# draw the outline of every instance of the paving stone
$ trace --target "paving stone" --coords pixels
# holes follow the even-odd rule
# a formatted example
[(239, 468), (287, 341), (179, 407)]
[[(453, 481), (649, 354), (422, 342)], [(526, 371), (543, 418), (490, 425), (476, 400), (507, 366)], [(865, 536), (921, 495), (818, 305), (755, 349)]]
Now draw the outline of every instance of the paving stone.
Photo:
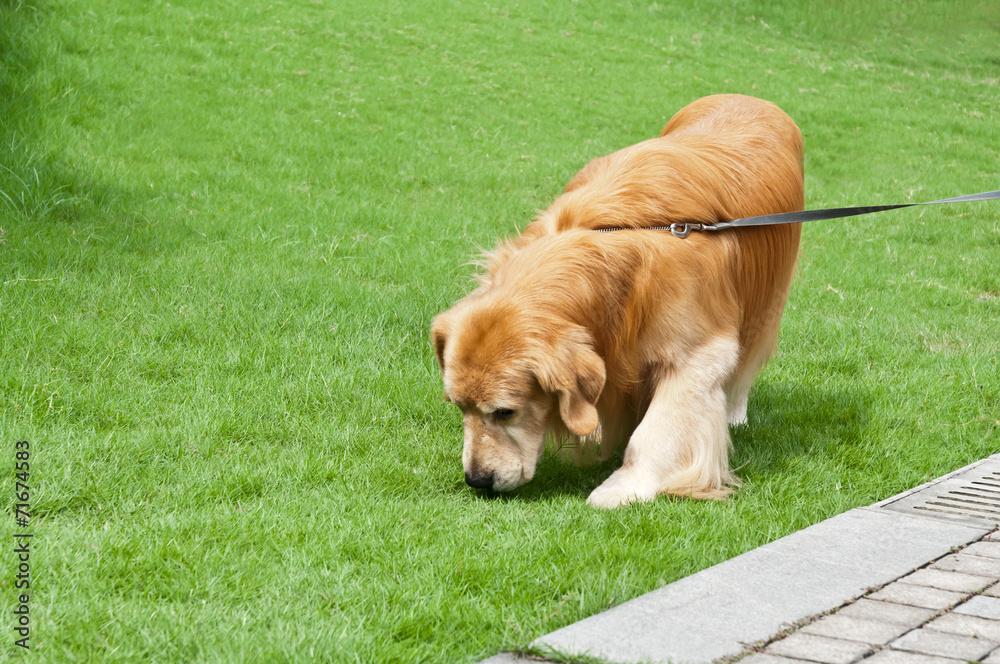
[(996, 579), (1000, 579), (1000, 559), (995, 559), (959, 553), (946, 556), (932, 564), (932, 568), (990, 577)]
[(882, 600), (937, 610), (943, 610), (951, 607), (968, 597), (969, 593), (962, 593), (925, 586), (915, 585), (899, 582), (894, 582), (876, 592), (869, 595), (870, 599)]
[(993, 641), (923, 628), (907, 633), (890, 644), (890, 648), (932, 655), (970, 660), (975, 660), (987, 655), (996, 645)]
[(947, 613), (926, 624), (925, 628), (968, 636), (972, 636), (1000, 643), (1000, 621), (995, 621), (973, 616), (951, 613)]
[(911, 652), (887, 649), (884, 649), (871, 657), (863, 660), (858, 664), (966, 664), (966, 660), (959, 660), (948, 657), (942, 657)]
[(899, 581), (915, 585), (922, 585), (947, 590), (962, 592), (976, 592), (993, 583), (993, 578), (931, 568), (923, 568), (899, 579)]
[(959, 660), (948, 657), (944, 657), (897, 650), (884, 649), (871, 657), (863, 660), (858, 664), (967, 664), (967, 660)]
[(764, 653), (755, 653), (745, 658), (738, 660), (738, 664), (813, 664), (804, 660), (776, 656)]
[(878, 620), (903, 625), (914, 628), (932, 618), (937, 614), (934, 610), (896, 603), (863, 598), (842, 608), (835, 614), (860, 619)]
[(858, 642), (832, 638), (800, 632), (796, 632), (781, 640), (771, 643), (764, 651), (769, 654), (776, 654), (826, 664), (850, 664), (870, 653), (873, 649), (870, 645)]
[(479, 664), (532, 664), (530, 663), (536, 660), (527, 660), (510, 653), (501, 653), (480, 662)]
[(868, 619), (860, 619), (842, 615), (838, 613), (826, 616), (803, 627), (801, 631), (806, 633), (861, 642), (874, 645), (885, 644), (911, 629), (908, 625)]
[(985, 595), (993, 597), (1000, 597), (1000, 583), (999, 583), (985, 589), (983, 593)]
[(989, 656), (982, 660), (982, 664), (1000, 664), (1000, 648), (996, 648)]
[(1000, 541), (981, 541), (972, 544), (961, 550), (961, 554), (974, 555), (991, 558), (1000, 558)]
[(975, 596), (966, 602), (955, 607), (953, 611), (961, 614), (975, 616), (992, 620), (1000, 620), (1000, 598), (988, 596)]

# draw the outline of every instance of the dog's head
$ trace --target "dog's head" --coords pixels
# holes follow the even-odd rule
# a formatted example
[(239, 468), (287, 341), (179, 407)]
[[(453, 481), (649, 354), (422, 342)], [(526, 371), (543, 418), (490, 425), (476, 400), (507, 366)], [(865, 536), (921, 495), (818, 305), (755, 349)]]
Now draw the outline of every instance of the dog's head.
[(473, 487), (509, 491), (531, 480), (544, 447), (545, 434), (557, 413), (568, 432), (582, 437), (593, 432), (599, 424), (596, 403), (605, 383), (605, 364), (594, 350), (590, 335), (581, 326), (528, 316), (512, 307), (499, 306), (479, 298), (470, 298), (433, 320), (432, 343), (443, 377), (446, 399), (462, 409), (464, 429), (463, 464), (467, 483)]

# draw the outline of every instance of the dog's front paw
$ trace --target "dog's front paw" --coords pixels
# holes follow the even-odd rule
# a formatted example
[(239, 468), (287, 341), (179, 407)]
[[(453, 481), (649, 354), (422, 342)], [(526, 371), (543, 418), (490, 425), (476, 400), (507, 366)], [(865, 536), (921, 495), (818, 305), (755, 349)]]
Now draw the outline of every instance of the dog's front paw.
[(619, 469), (591, 493), (587, 500), (588, 504), (601, 509), (611, 509), (634, 502), (641, 502), (650, 501), (656, 498), (657, 492), (655, 486), (647, 481), (645, 482), (626, 471)]

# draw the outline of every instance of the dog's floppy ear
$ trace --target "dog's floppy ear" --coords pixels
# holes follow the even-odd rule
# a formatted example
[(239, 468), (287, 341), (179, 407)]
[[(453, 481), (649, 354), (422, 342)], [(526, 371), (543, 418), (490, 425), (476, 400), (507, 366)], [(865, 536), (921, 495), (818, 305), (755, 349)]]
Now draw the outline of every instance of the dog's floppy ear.
[(450, 321), (446, 312), (436, 316), (432, 323), (431, 330), (431, 339), (436, 358), (442, 373), (444, 373), (444, 353), (446, 341), (450, 331)]
[(546, 392), (558, 395), (560, 415), (568, 430), (578, 436), (588, 435), (597, 428), (599, 421), (596, 404), (604, 385), (606, 377), (605, 363), (594, 350), (590, 337), (582, 327), (572, 326), (561, 332), (550, 352), (543, 354), (536, 369), (539, 383)]
[[(431, 328), (431, 340), (437, 362), (438, 362), (443, 378), (445, 369), (444, 353), (447, 338), (451, 331), (451, 322), (446, 313), (439, 314), (433, 321)], [(445, 387), (444, 400), (450, 402), (451, 399)]]

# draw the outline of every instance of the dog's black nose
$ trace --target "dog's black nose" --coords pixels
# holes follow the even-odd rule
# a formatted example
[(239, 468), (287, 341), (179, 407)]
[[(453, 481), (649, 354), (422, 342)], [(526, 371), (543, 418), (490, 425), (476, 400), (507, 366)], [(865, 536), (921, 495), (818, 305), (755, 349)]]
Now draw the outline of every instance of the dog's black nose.
[(492, 473), (478, 475), (474, 475), (467, 472), (465, 474), (465, 480), (468, 485), (474, 488), (478, 488), (482, 489), (491, 488), (493, 485), (494, 478)]

